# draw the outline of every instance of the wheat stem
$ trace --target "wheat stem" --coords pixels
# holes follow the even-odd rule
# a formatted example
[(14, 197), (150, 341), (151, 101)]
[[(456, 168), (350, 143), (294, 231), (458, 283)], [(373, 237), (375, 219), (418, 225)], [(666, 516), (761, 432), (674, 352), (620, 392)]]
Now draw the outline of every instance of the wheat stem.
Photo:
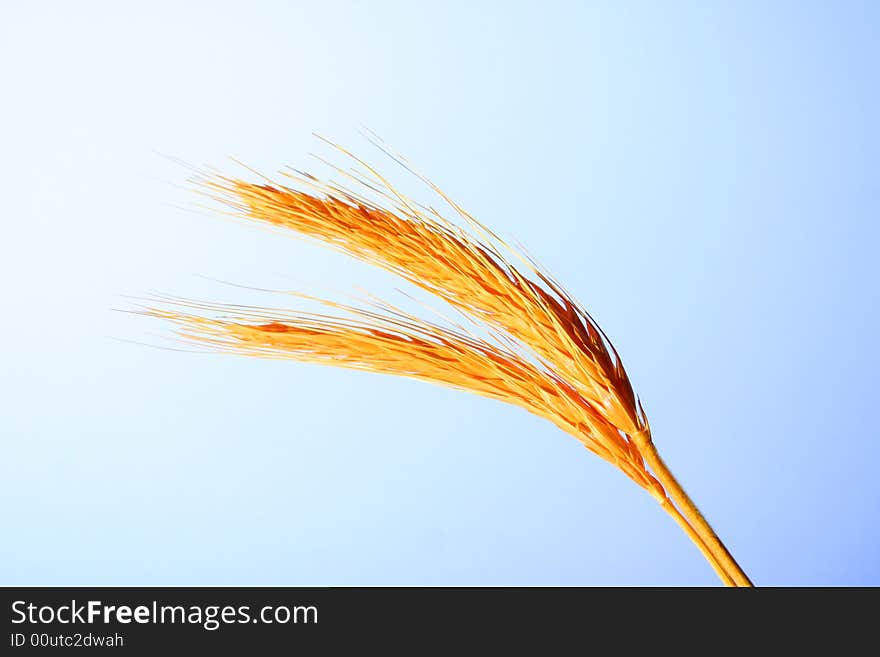
[(677, 508), (675, 513), (669, 508), (673, 505), (666, 503), (660, 503), (682, 525), (679, 516), (683, 517), (692, 531), (684, 530), (707, 559), (726, 585), (750, 588), (753, 584), (672, 473), (659, 454), (649, 434), (646, 432), (633, 437), (653, 474), (658, 479)]
[(736, 586), (734, 581), (719, 562), (700, 536), (688, 522), (671, 500), (668, 498), (664, 498), (661, 505), (673, 518), (680, 525), (687, 535), (697, 547), (722, 581), (727, 586)]

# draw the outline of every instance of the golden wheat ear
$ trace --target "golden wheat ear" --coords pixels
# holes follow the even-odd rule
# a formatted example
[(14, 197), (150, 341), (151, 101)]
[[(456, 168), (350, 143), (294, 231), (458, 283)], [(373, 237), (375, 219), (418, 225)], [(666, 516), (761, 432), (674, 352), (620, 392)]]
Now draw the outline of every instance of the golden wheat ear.
[(444, 326), (407, 313), (381, 301), (366, 309), (321, 300), (332, 313), (314, 313), (194, 302), (165, 297), (142, 311), (177, 324), (180, 337), (218, 351), (250, 356), (298, 360), (409, 377), (464, 390), (512, 404), (553, 422), (652, 494), (685, 531), (726, 585), (747, 586), (752, 584), (656, 452), (647, 420), (616, 350), (590, 315), (546, 272), (469, 215), (427, 179), (421, 178), (457, 212), (459, 224), (409, 199), (366, 163), (334, 145), (356, 165), (349, 170), (334, 168), (347, 179), (345, 186), (296, 171), (286, 172), (284, 184), (266, 179), (258, 184), (223, 175), (199, 175), (194, 179), (201, 191), (224, 205), (230, 213), (306, 237), (394, 273), (451, 305), (483, 330), (469, 331), (459, 326)]

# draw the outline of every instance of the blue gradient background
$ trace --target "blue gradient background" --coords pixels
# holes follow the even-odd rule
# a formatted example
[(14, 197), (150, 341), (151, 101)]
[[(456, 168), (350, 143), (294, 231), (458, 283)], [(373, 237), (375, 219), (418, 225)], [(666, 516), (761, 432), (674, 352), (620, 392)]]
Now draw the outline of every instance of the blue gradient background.
[[(278, 302), (200, 278), (206, 276), (264, 287), (349, 292), (356, 283), (393, 298), (394, 280), (318, 247), (180, 209), (193, 198), (178, 186), (188, 173), (156, 152), (232, 170), (231, 155), (269, 173), (287, 164), (310, 167), (309, 150), (324, 153), (312, 129), (369, 154), (356, 126), (372, 127), (483, 221), (522, 243), (583, 301), (613, 338), (642, 397), (660, 450), (754, 580), (761, 584), (880, 584), (878, 446), (878, 86), (880, 5), (871, 2), (511, 3), (33, 3), (7, 3), (0, 13), (0, 176), (3, 186), (0, 460), (0, 584), (717, 584), (715, 576), (680, 530), (641, 489), (549, 424), (510, 406), (416, 382), (312, 366), (156, 350), (114, 338), (161, 344), (164, 326), (111, 311), (125, 294), (163, 291), (218, 300)], [(384, 163), (408, 192), (420, 189), (390, 162)]]

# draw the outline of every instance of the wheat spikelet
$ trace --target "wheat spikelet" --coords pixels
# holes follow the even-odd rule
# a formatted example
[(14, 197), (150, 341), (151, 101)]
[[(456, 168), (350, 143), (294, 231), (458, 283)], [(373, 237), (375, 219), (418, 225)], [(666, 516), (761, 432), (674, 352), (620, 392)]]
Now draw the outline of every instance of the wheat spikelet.
[(453, 208), (469, 231), (430, 208), (414, 203), (363, 162), (337, 146), (359, 166), (339, 171), (349, 182), (344, 186), (299, 172), (287, 172), (284, 184), (268, 180), (256, 184), (224, 175), (200, 175), (194, 179), (204, 193), (223, 204), (232, 214), (308, 237), (396, 274), (443, 300), (486, 329), (482, 334), (434, 323), (380, 302), (371, 310), (320, 300), (336, 314), (317, 313), (194, 302), (166, 297), (143, 312), (177, 323), (180, 336), (218, 351), (270, 358), (283, 358), (410, 377), (463, 390), (516, 405), (555, 424), (645, 488), (674, 516), (727, 583), (734, 581), (712, 536), (701, 534), (702, 516), (685, 517), (689, 509), (676, 508), (669, 495), (682, 507), (689, 501), (655, 452), (644, 413), (616, 351), (593, 319), (552, 277), (465, 212), (429, 182)]
[(337, 309), (347, 311), (353, 318), (262, 308), (250, 309), (166, 298), (163, 308), (150, 308), (145, 313), (178, 323), (182, 337), (217, 350), (259, 357), (288, 359), (404, 376), (467, 391), (516, 405), (550, 421), (577, 438), (590, 450), (616, 465), (635, 481), (657, 495), (663, 495), (662, 486), (648, 473), (633, 446), (622, 437), (617, 429), (593, 409), (571, 385), (554, 373), (524, 358), (514, 350), (398, 312), (394, 316), (382, 315), (354, 307), (332, 304)]

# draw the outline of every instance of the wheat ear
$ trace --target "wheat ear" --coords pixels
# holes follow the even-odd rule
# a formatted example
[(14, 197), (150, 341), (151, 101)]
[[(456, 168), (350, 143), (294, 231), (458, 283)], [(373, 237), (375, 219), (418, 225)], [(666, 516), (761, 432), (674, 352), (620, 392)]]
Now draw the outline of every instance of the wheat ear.
[(554, 423), (648, 491), (685, 531), (726, 585), (750, 586), (749, 580), (657, 453), (645, 414), (614, 347), (590, 315), (549, 274), (464, 211), (428, 180), (421, 177), (459, 215), (459, 224), (445, 218), (435, 209), (419, 205), (397, 190), (373, 168), (336, 144), (332, 145), (355, 162), (354, 168), (335, 170), (345, 178), (345, 184), (323, 181), (303, 172), (286, 171), (284, 184), (267, 179), (257, 184), (218, 174), (201, 174), (193, 178), (201, 191), (224, 205), (231, 214), (297, 233), (394, 273), (442, 299), (483, 329), (477, 330), (427, 321), (380, 301), (365, 309), (323, 300), (327, 314), (207, 303), (164, 297), (141, 312), (175, 323), (182, 338), (220, 351), (258, 357), (292, 359), (410, 377), (463, 390), (513, 404)]

